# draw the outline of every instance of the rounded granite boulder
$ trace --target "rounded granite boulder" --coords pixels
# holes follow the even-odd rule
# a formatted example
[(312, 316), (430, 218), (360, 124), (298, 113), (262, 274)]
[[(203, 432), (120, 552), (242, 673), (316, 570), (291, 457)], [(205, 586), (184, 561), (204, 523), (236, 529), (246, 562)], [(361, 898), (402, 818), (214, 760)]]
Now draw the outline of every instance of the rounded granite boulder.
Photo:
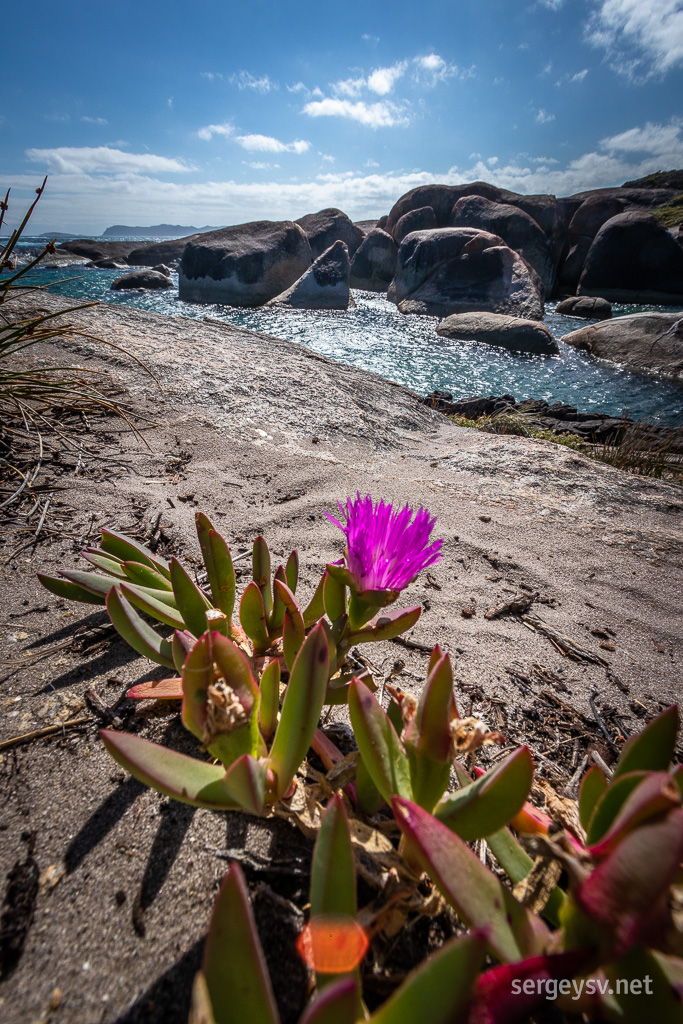
[(110, 290), (155, 289), (163, 289), (173, 287), (173, 285), (169, 278), (163, 274), (151, 269), (144, 269), (135, 271), (114, 280), (110, 286)]
[(352, 258), (350, 270), (350, 284), (352, 288), (381, 292), (386, 292), (395, 274), (397, 261), (398, 247), (391, 235), (378, 227), (369, 232)]
[(267, 306), (287, 307), (297, 309), (347, 309), (351, 300), (349, 285), (349, 273), (350, 265), (348, 249), (344, 242), (337, 241), (321, 255), (289, 289), (269, 301)]
[(315, 260), (331, 247), (337, 240), (345, 243), (351, 258), (362, 242), (365, 236), (364, 231), (352, 222), (346, 214), (335, 208), (328, 208), (313, 214), (306, 215), (295, 222), (303, 229), (307, 237), (311, 248), (312, 258)]
[(600, 297), (582, 296), (571, 296), (559, 302), (555, 310), (556, 314), (599, 320), (605, 320), (612, 317), (612, 305), (605, 299)]
[(535, 321), (492, 313), (475, 312), (451, 315), (440, 322), (436, 330), (439, 336), (454, 340), (472, 340), (503, 348), (513, 352), (543, 355), (555, 355), (559, 353), (559, 347), (549, 329), (545, 326)]
[(646, 312), (628, 316), (616, 317), (603, 323), (588, 325), (564, 336), (562, 340), (567, 344), (596, 356), (638, 371), (653, 372), (683, 380), (683, 314)]
[(430, 206), (425, 206), (410, 211), (403, 215), (399, 220), (394, 228), (393, 235), (395, 242), (399, 245), (404, 238), (413, 231), (434, 229), (438, 226), (434, 209)]

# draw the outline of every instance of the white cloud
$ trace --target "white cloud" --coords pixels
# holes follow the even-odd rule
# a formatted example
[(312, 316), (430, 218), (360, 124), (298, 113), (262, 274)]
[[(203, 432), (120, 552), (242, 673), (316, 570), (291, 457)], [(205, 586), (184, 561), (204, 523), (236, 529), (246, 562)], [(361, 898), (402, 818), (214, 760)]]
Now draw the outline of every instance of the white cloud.
[(380, 166), (378, 162), (370, 158), (369, 158), (364, 162), (364, 167), (369, 168), (376, 168)]
[(413, 63), (415, 70), (415, 80), (422, 84), (433, 87), (450, 79), (456, 77), (463, 79), (474, 77), (474, 67), (466, 68), (461, 68), (456, 64), (450, 63), (438, 54), (432, 53), (414, 58)]
[(100, 117), (81, 116), (81, 121), (90, 124), (98, 126), (104, 126), (108, 125), (107, 119)]
[(683, 63), (683, 7), (679, 0), (600, 0), (598, 8), (592, 15), (586, 28), (586, 36), (589, 43), (606, 51), (612, 68), (635, 81), (643, 82), (654, 75), (664, 74)]
[(230, 122), (225, 122), (221, 124), (213, 124), (200, 128), (197, 132), (198, 137), (209, 142), (214, 135), (221, 135), (226, 137), (230, 137), (235, 129)]
[(364, 42), (369, 43), (373, 45), (377, 45), (380, 41), (380, 37), (369, 34), (365, 32), (361, 37)]
[(663, 156), (681, 151), (681, 145), (680, 134), (683, 123), (680, 119), (675, 119), (667, 125), (648, 123), (644, 126), (630, 129), (618, 134), (601, 140), (600, 144), (608, 153), (621, 152), (642, 152)]
[(219, 80), (223, 80), (223, 74), (216, 72), (201, 72), (200, 77), (204, 78), (210, 81)]
[(354, 98), (358, 97), (367, 85), (365, 78), (361, 76), (360, 78), (341, 80), (332, 84), (333, 91), (338, 95)]
[(362, 101), (353, 102), (349, 100), (336, 98), (326, 98), (321, 100), (309, 102), (303, 107), (303, 112), (311, 117), (330, 116), (341, 117), (357, 121), (362, 124), (374, 128), (408, 124), (408, 118), (402, 110), (394, 105), (386, 102), (366, 103)]
[(193, 170), (192, 166), (178, 160), (150, 154), (133, 154), (109, 147), (60, 147), (52, 149), (31, 148), (26, 150), (26, 156), (31, 162), (44, 163), (51, 174), (62, 174), (71, 175), (104, 173), (130, 175), (169, 173), (186, 173)]
[(544, 124), (555, 120), (555, 115), (548, 112), (542, 108), (537, 111), (535, 121), (539, 124)]
[(491, 156), (493, 157), (488, 158), (486, 162), (487, 163), (489, 167), (494, 168), (499, 162), (499, 158), (496, 156)]
[(262, 170), (274, 168), (279, 170), (280, 166), (278, 163), (274, 163), (254, 161), (243, 161), (244, 164), (249, 167), (256, 170)]
[(582, 82), (588, 74), (588, 69), (584, 68), (569, 78), (569, 81), (573, 83), (576, 82)]
[(389, 94), (393, 89), (396, 82), (404, 73), (407, 66), (407, 62), (400, 62), (389, 67), (379, 68), (375, 70), (369, 75), (367, 83), (369, 89), (379, 95), (382, 96)]
[(230, 76), (229, 81), (237, 86), (239, 90), (250, 89), (265, 94), (273, 89), (277, 89), (278, 85), (271, 80), (267, 74), (260, 77), (257, 77), (246, 71), (243, 70)]
[(319, 152), (318, 156), (319, 155), (324, 162), (332, 163), (336, 163), (336, 157), (332, 155), (326, 154)]
[(565, 0), (540, 0), (541, 4), (546, 7), (554, 11), (559, 10)]
[(259, 134), (251, 134), (235, 137), (235, 141), (245, 149), (252, 151), (273, 152), (290, 152), (301, 154), (307, 151), (310, 147), (310, 142), (303, 140), (296, 140), (290, 143), (284, 143), (275, 138)]

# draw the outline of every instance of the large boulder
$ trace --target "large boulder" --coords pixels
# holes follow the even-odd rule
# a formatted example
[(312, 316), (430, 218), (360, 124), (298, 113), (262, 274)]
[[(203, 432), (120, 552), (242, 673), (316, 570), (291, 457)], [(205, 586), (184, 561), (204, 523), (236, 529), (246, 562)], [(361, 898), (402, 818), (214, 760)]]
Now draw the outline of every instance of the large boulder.
[(494, 202), (481, 196), (467, 196), (458, 200), (453, 209), (451, 217), (452, 227), (472, 227), (500, 236), (508, 246), (518, 252), (534, 269), (540, 277), (547, 295), (553, 290), (555, 276), (555, 263), (552, 250), (544, 233), (536, 221), (524, 211), (512, 205)]
[(565, 292), (575, 292), (583, 270), (588, 253), (592, 244), (592, 239), (587, 236), (579, 236), (568, 244), (567, 252), (558, 269), (558, 283), (561, 290)]
[(348, 248), (343, 241), (337, 241), (321, 255), (289, 289), (269, 301), (266, 305), (302, 309), (347, 309), (350, 301), (349, 278), (350, 265)]
[(401, 217), (394, 228), (393, 235), (396, 244), (399, 245), (404, 238), (413, 231), (434, 229), (438, 226), (434, 209), (430, 206), (426, 206), (409, 211)]
[(165, 275), (153, 270), (138, 270), (123, 276), (114, 280), (110, 286), (110, 290), (149, 289), (161, 289), (173, 287), (171, 280)]
[(398, 247), (390, 234), (378, 227), (369, 232), (357, 250), (351, 262), (350, 273), (350, 287), (371, 291), (386, 292), (394, 276), (396, 270)]
[(307, 237), (300, 225), (290, 221), (278, 222), (262, 221), (238, 225), (200, 235), (186, 244), (179, 269), (179, 297), (189, 301), (230, 304), (234, 306), (249, 307), (261, 306), (288, 289), (311, 266), (311, 248)]
[(649, 312), (614, 318), (603, 323), (586, 326), (563, 337), (565, 343), (599, 357), (639, 371), (655, 372), (679, 379), (683, 376), (683, 315), (679, 313), (653, 313)]
[(583, 201), (571, 219), (568, 230), (571, 237), (584, 236), (592, 239), (607, 220), (624, 212), (626, 204), (625, 198), (611, 194), (606, 196), (600, 195), (594, 195)]
[(559, 302), (555, 310), (556, 314), (599, 320), (604, 320), (612, 317), (612, 307), (608, 301), (600, 297), (580, 296), (571, 296)]
[(325, 252), (337, 241), (341, 241), (346, 244), (349, 255), (352, 257), (365, 237), (365, 232), (351, 221), (346, 214), (336, 208), (328, 208), (313, 214), (306, 215), (295, 222), (306, 232), (311, 249), (312, 258), (316, 259)]
[(186, 244), (207, 236), (201, 233), (195, 234), (178, 238), (172, 238), (153, 243), (145, 243), (134, 248), (128, 253), (127, 262), (131, 265), (153, 267), (161, 263), (168, 266), (177, 267), (182, 257)]
[(484, 311), (508, 314), (528, 319), (541, 320), (543, 316), (542, 285), (538, 276), (520, 255), (512, 250), (496, 235), (471, 228), (441, 228), (436, 230), (415, 232), (407, 236), (399, 247), (396, 274), (388, 290), (387, 299), (396, 303), (401, 312), (427, 314), (445, 317), (454, 313)]
[(112, 258), (103, 259), (91, 261), (85, 264), (86, 267), (100, 269), (111, 269), (120, 270), (128, 268), (128, 264)]
[(664, 227), (648, 212), (632, 210), (613, 217), (600, 228), (590, 248), (578, 286), (578, 293), (584, 295), (599, 295), (611, 301), (664, 304), (677, 304), (683, 301), (683, 250)]
[(457, 198), (454, 193), (454, 187), (440, 184), (430, 184), (432, 185), (420, 186), (411, 190), (397, 200), (387, 217), (385, 225), (380, 225), (393, 236), (396, 226), (401, 218), (408, 212), (425, 207), (429, 207), (433, 209), (437, 224), (440, 228), (449, 224), (450, 213)]
[(493, 313), (481, 312), (451, 315), (440, 322), (436, 329), (437, 335), (456, 340), (473, 340), (504, 348), (510, 351), (546, 355), (559, 353), (559, 347), (549, 329), (542, 324), (535, 321)]
[(112, 259), (128, 263), (127, 256), (136, 245), (135, 241), (106, 241), (99, 239), (70, 239), (60, 242), (59, 249), (73, 254), (84, 257), (91, 261), (97, 261), (103, 259)]

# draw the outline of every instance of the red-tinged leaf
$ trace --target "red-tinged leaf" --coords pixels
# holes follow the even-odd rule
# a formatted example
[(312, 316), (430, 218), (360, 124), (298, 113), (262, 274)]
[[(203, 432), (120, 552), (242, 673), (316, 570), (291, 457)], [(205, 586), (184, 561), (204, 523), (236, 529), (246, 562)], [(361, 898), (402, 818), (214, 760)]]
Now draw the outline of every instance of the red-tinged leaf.
[(297, 655), (305, 639), (305, 631), (304, 620), (295, 599), (294, 594), (288, 586), (276, 578), (274, 588), (279, 599), (285, 607), (283, 630), (283, 647), (285, 663), (290, 672)]
[(177, 671), (182, 674), (186, 658), (192, 649), (196, 641), (192, 634), (185, 630), (175, 630), (171, 641), (173, 661)]
[(458, 715), (453, 692), (453, 675), (449, 656), (445, 654), (430, 672), (422, 691), (415, 713), (406, 727), (403, 738), (406, 747), (411, 747), (435, 761), (450, 765), (452, 758), (452, 738), (450, 723)]
[(387, 803), (395, 793), (410, 799), (412, 793), (409, 762), (401, 741), (388, 717), (368, 688), (357, 679), (352, 679), (349, 689), (349, 712), (360, 755), (374, 784)]
[(161, 622), (175, 629), (185, 630), (185, 622), (179, 611), (161, 599), (166, 596), (164, 592), (159, 591), (155, 592), (148, 588), (143, 588), (136, 585), (121, 582), (118, 589), (128, 600), (135, 607)]
[(436, 817), (467, 842), (482, 838), (500, 830), (522, 809), (531, 787), (533, 776), (533, 764), (528, 747), (520, 747), (509, 755), (504, 761), (481, 776), (469, 785), (445, 797), (439, 804), (435, 812)]
[(452, 940), (425, 960), (422, 965), (412, 972), (398, 990), (371, 1017), (371, 1024), (415, 1024), (420, 1021), (430, 1024), (451, 1024), (468, 1021), (467, 1012), (474, 984), (483, 962), (486, 945), (484, 934), (478, 932), (472, 935)]
[(271, 739), (275, 731), (279, 709), (280, 683), (280, 664), (278, 658), (274, 658), (269, 661), (261, 676), (259, 684), (260, 692), (259, 717), (259, 723), (262, 735), (267, 742)]
[(185, 661), (182, 676), (183, 698), (181, 717), (184, 726), (200, 740), (203, 736), (207, 715), (206, 703), (208, 686), (213, 682), (215, 676), (210, 635), (206, 633), (196, 641)]
[(246, 588), (241, 599), (239, 613), (240, 622), (246, 634), (252, 642), (256, 656), (268, 650), (270, 643), (263, 597), (261, 591), (255, 582), (250, 582)]
[(142, 562), (159, 571), (170, 580), (170, 570), (167, 562), (148, 548), (133, 539), (106, 529), (101, 529), (101, 548), (107, 553), (114, 555), (124, 561), (128, 560)]
[(279, 1017), (244, 878), (238, 864), (232, 863), (217, 896), (204, 950), (203, 971), (209, 992), (216, 1024), (279, 1024)]
[(607, 781), (601, 769), (596, 765), (592, 765), (582, 778), (579, 793), (579, 813), (582, 827), (587, 833), (597, 804), (607, 788)]
[(667, 772), (649, 772), (625, 800), (607, 832), (601, 840), (590, 848), (590, 853), (595, 860), (600, 860), (613, 850), (621, 841), (625, 835), (655, 817), (660, 817), (681, 804), (681, 795), (674, 781)]
[(683, 765), (678, 765), (671, 773), (672, 777), (680, 792), (683, 798)]
[(399, 797), (394, 797), (391, 803), (396, 819), (410, 847), (446, 899), (468, 925), (486, 932), (489, 950), (503, 962), (514, 961), (543, 952), (549, 939), (549, 933), (545, 925), (515, 899), (511, 892), (479, 859), (472, 849), (444, 825), (418, 806)]
[(477, 978), (469, 1013), (466, 1024), (510, 1024), (525, 1021), (540, 1007), (547, 1005), (548, 994), (558, 990), (556, 982), (574, 977), (587, 962), (591, 955), (589, 950), (573, 950), (553, 955), (531, 957), (516, 963), (500, 965), (488, 970)]
[(140, 781), (161, 793), (184, 803), (217, 810), (230, 810), (239, 809), (237, 804), (229, 798), (223, 786), (224, 768), (199, 760), (160, 746), (133, 734), (111, 730), (101, 730), (100, 735), (107, 750), (119, 765)]
[(83, 603), (98, 605), (105, 605), (105, 596), (101, 594), (94, 594), (91, 590), (87, 590), (80, 586), (61, 578), (51, 576), (46, 574), (38, 573), (37, 578), (46, 589), (56, 596)]
[(627, 773), (617, 779), (613, 780), (596, 803), (587, 834), (587, 845), (592, 846), (601, 840), (611, 826), (625, 801), (642, 781), (647, 776), (645, 771)]
[(171, 580), (177, 607), (190, 632), (198, 637), (207, 630), (206, 611), (211, 607), (211, 603), (203, 592), (192, 579), (179, 561), (175, 558), (171, 558), (170, 562)]
[(311, 747), (321, 760), (327, 772), (336, 764), (343, 760), (344, 756), (337, 746), (326, 735), (321, 729), (317, 728), (311, 742)]
[(346, 591), (344, 583), (339, 581), (335, 574), (333, 575), (328, 565), (323, 588), (323, 597), (326, 613), (331, 622), (335, 622), (338, 618), (346, 613)]
[(591, 922), (602, 927), (602, 953), (610, 959), (624, 954), (636, 944), (660, 939), (666, 929), (668, 889), (676, 876), (683, 853), (683, 810), (678, 809), (658, 820), (652, 821), (626, 834), (615, 848), (573, 892), (575, 903)]
[(248, 754), (244, 754), (232, 763), (228, 769), (223, 779), (223, 785), (230, 799), (236, 803), (245, 811), (254, 815), (263, 815), (265, 808), (266, 776), (266, 766)]
[[(91, 549), (87, 548), (81, 552), (81, 556), (88, 562), (96, 568), (106, 573), (107, 575), (116, 579), (126, 578), (127, 574), (122, 567), (123, 563), (118, 559), (104, 554), (97, 549)], [(152, 573), (151, 568), (148, 572)]]
[(357, 1019), (358, 994), (356, 982), (353, 978), (345, 977), (330, 983), (325, 989), (317, 994), (308, 1006), (299, 1020), (299, 1024), (356, 1024)]
[(310, 892), (309, 896), (311, 917), (319, 915), (347, 915), (355, 919), (356, 911), (356, 874), (348, 821), (342, 798), (336, 793), (328, 803), (314, 849), (311, 871)]
[(323, 597), (325, 578), (328, 573), (324, 573), (309, 604), (303, 612), (304, 625), (308, 629), (320, 620), (325, 614), (324, 600)]
[(414, 626), (420, 617), (422, 609), (420, 605), (409, 609), (392, 609), (381, 613), (359, 631), (351, 633), (348, 640), (349, 646), (357, 643), (370, 642), (378, 642), (393, 639)]
[(276, 634), (281, 634), (283, 625), (286, 606), (278, 589), (277, 582), (286, 586), (286, 578), (285, 571), (283, 566), (279, 566), (274, 576), (273, 597), (273, 608), (269, 620), (269, 631), (272, 636)]
[(311, 630), (298, 655), (292, 669), (270, 755), (270, 765), (277, 777), (276, 797), (280, 798), (286, 793), (309, 748), (317, 726), (324, 700), (329, 671), (329, 652), (324, 629), (319, 624)]
[(260, 590), (262, 595), (266, 618), (270, 617), (273, 606), (271, 587), (271, 563), (269, 550), (266, 541), (261, 535), (254, 540), (252, 559), (253, 580)]
[(438, 642), (431, 651), (427, 672), (427, 678), (431, 674), (436, 666), (443, 656), (443, 652)]
[(207, 516), (200, 512), (195, 515), (196, 528), (203, 559), (206, 569), (214, 605), (224, 613), (231, 623), (235, 600), (235, 573), (230, 551), (225, 539), (215, 530)]
[(142, 563), (134, 561), (125, 561), (121, 563), (122, 575), (131, 582), (149, 588), (169, 592), (173, 589), (171, 583), (165, 576), (155, 569)]
[(158, 699), (182, 699), (183, 695), (182, 679), (178, 677), (162, 679), (138, 684), (129, 689), (126, 694), (126, 698), (135, 700)]
[(97, 573), (80, 570), (59, 570), (59, 574), (67, 581), (88, 592), (97, 597), (105, 597), (111, 588), (121, 583), (120, 578), (107, 576), (103, 576)]
[(614, 771), (614, 778), (636, 771), (663, 771), (668, 769), (675, 749), (679, 722), (678, 707), (674, 704), (659, 715), (639, 734), (632, 736), (623, 747), (618, 763)]
[(112, 587), (107, 596), (106, 601), (107, 612), (112, 623), (119, 634), (136, 652), (167, 668), (175, 668), (171, 644), (167, 639), (163, 638), (144, 620), (140, 617), (126, 597), (117, 588)]
[(297, 551), (293, 550), (289, 556), (285, 568), (286, 583), (292, 593), (295, 594), (297, 589), (299, 574), (299, 560)]

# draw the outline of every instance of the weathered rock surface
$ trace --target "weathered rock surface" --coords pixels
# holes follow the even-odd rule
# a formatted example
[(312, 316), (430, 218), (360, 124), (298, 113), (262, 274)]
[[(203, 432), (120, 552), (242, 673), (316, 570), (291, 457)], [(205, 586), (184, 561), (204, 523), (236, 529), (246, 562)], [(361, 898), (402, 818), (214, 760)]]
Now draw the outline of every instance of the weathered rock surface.
[(150, 269), (148, 270), (137, 270), (123, 276), (114, 280), (110, 286), (110, 290), (145, 289), (163, 289), (173, 287), (172, 283), (166, 275)]
[(498, 236), (470, 228), (443, 228), (430, 231), (414, 232), (406, 237), (399, 248), (396, 273), (386, 296), (398, 305), (401, 312), (447, 316), (456, 313), (483, 311), (508, 314), (528, 319), (542, 320), (543, 316), (542, 285), (537, 275), (521, 256), (505, 245)]
[(85, 264), (88, 268), (105, 269), (128, 269), (128, 264), (112, 258), (104, 258), (106, 259), (95, 260)]
[(179, 269), (179, 297), (188, 301), (230, 304), (236, 306), (253, 307), (263, 305), (289, 288), (311, 266), (311, 248), (307, 237), (300, 225), (290, 221), (279, 222), (259, 221), (230, 227), (219, 231), (201, 235), (186, 244)]
[(628, 316), (618, 317), (601, 324), (587, 326), (562, 337), (565, 343), (589, 352), (593, 355), (628, 367), (635, 370), (653, 372), (679, 379), (683, 378), (683, 314), (641, 313)]
[(683, 250), (651, 214), (644, 211), (629, 211), (611, 218), (599, 230), (590, 248), (578, 288), (578, 293), (584, 295), (598, 295), (612, 301), (667, 304), (683, 302)]
[(593, 195), (583, 201), (570, 221), (568, 230), (571, 237), (584, 236), (593, 239), (605, 222), (613, 217), (623, 213), (627, 203), (624, 198), (611, 194), (606, 196), (598, 195)]
[(186, 245), (191, 242), (207, 236), (200, 232), (180, 238), (166, 239), (156, 243), (147, 243), (138, 245), (129, 252), (127, 262), (131, 265), (152, 267), (161, 263), (176, 269), (181, 259)]
[(336, 241), (321, 255), (289, 289), (269, 301), (268, 306), (288, 307), (298, 309), (347, 309), (350, 301), (349, 276), (350, 265), (348, 248), (344, 242)]
[(99, 239), (75, 239), (62, 241), (59, 246), (61, 250), (81, 256), (93, 261), (104, 259), (113, 259), (128, 263), (128, 254), (136, 247), (137, 243), (133, 241), (106, 241)]
[(169, 267), (164, 264), (158, 264), (151, 269), (168, 277), (169, 277), (172, 271)]
[(352, 288), (383, 292), (387, 291), (396, 271), (398, 247), (390, 234), (378, 227), (370, 231), (357, 250), (351, 262), (350, 273), (350, 284)]
[(585, 236), (579, 236), (569, 242), (567, 252), (558, 270), (558, 283), (561, 290), (575, 292), (582, 273), (588, 253), (592, 244), (592, 238)]
[(346, 214), (335, 208), (328, 208), (313, 214), (306, 215), (295, 222), (303, 229), (307, 237), (311, 248), (312, 258), (316, 259), (326, 251), (337, 241), (345, 242), (350, 257), (352, 257), (365, 237), (365, 232), (351, 221)]
[(453, 314), (440, 322), (435, 331), (440, 336), (457, 340), (472, 340), (504, 348), (510, 351), (546, 355), (559, 353), (559, 347), (549, 329), (539, 322), (493, 313), (472, 313)]
[(586, 296), (573, 296), (560, 301), (555, 310), (557, 314), (600, 320), (610, 319), (612, 315), (612, 308), (610, 303), (603, 298)]
[(429, 206), (425, 206), (410, 211), (403, 215), (399, 220), (394, 228), (393, 235), (395, 242), (399, 245), (406, 236), (413, 231), (434, 229), (438, 226), (435, 213), (433, 207)]

